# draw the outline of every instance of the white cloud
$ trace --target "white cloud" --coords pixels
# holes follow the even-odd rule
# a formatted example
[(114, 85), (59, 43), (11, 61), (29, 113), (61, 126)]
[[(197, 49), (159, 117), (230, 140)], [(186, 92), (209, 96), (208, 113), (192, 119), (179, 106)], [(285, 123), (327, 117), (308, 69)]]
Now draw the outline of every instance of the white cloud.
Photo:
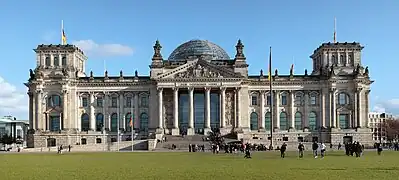
[(71, 43), (81, 48), (88, 56), (99, 56), (103, 57), (106, 56), (128, 56), (133, 54), (133, 49), (130, 47), (125, 45), (119, 44), (99, 44), (92, 40), (78, 40), (80, 41), (75, 41)]
[(28, 97), (26, 93), (22, 91), (17, 90), (16, 86), (13, 85), (7, 82), (4, 78), (0, 77), (0, 116), (10, 115), (15, 116), (18, 118), (26, 118), (28, 117), (27, 112), (28, 114)]
[(399, 98), (394, 98), (396, 99), (384, 100), (379, 100), (377, 104), (374, 105), (373, 110), (373, 111), (382, 113), (383, 112), (392, 113), (394, 115), (399, 115)]

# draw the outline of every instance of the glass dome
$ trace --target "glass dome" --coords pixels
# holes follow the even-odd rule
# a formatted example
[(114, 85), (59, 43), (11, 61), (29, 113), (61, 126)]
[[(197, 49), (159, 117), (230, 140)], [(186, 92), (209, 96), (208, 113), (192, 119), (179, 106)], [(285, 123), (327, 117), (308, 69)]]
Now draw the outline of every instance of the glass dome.
[(229, 60), (230, 58), (226, 52), (219, 46), (211, 42), (204, 40), (191, 40), (178, 46), (170, 55), (168, 59), (169, 60), (181, 60), (186, 59), (188, 58), (202, 55), (210, 57), (213, 60)]

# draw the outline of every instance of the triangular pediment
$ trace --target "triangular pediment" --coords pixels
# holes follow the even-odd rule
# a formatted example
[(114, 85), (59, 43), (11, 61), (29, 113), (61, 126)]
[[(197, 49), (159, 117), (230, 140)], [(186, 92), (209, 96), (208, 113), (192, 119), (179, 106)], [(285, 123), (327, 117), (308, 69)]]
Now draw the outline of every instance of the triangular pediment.
[(214, 78), (240, 78), (240, 76), (236, 74), (231, 70), (219, 67), (208, 62), (204, 60), (195, 60), (172, 70), (159, 76), (158, 75), (159, 79), (196, 79), (201, 78), (199, 79)]

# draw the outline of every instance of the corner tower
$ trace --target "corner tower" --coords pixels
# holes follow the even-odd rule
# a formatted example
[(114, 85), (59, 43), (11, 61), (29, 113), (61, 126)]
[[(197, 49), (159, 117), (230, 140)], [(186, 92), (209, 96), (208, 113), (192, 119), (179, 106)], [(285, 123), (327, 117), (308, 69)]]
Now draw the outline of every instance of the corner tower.
[(361, 44), (356, 42), (350, 43), (346, 42), (342, 43), (336, 42), (338, 43), (332, 43), (324, 43), (315, 50), (311, 56), (313, 63), (313, 69), (312, 74), (316, 75), (320, 75), (320, 72), (329, 72), (326, 70), (334, 69), (334, 73), (337, 75), (352, 75), (354, 71), (357, 67), (363, 68), (361, 61), (361, 52), (364, 47), (360, 45)]
[(37, 64), (36, 69), (35, 67), (35, 72), (42, 76), (42, 78), (51, 78), (59, 76), (76, 77), (82, 77), (86, 76), (85, 71), (85, 63), (87, 59), (82, 50), (74, 45), (51, 45), (45, 45), (41, 44), (37, 48), (33, 50), (36, 52)]

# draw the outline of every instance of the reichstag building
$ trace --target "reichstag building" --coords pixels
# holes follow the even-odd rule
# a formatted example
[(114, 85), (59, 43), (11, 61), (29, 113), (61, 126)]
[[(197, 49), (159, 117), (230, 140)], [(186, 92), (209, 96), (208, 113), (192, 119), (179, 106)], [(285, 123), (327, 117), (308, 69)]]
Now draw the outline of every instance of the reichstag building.
[[(357, 42), (331, 43), (324, 43), (315, 50), (311, 56), (312, 68), (295, 75), (291, 69), (290, 74), (279, 74), (277, 69), (272, 72), (273, 88), (270, 92), (267, 70), (254, 74), (248, 74), (248, 62), (246, 58), (243, 44), (240, 39), (235, 46), (236, 52), (232, 58), (219, 46), (207, 40), (191, 40), (180, 45), (165, 59), (161, 52), (162, 46), (158, 40), (153, 47), (154, 52), (150, 65), (150, 76), (141, 76), (137, 71), (131, 74), (120, 71), (119, 76), (109, 76), (107, 71), (96, 77), (93, 72), (86, 72), (86, 64), (87, 58), (82, 50), (73, 45), (40, 45), (35, 49), (37, 66), (30, 73), (29, 81), (25, 84), (29, 89), (29, 122), (30, 126), (28, 147), (45, 147), (49, 145), (91, 144), (114, 141), (119, 131), (121, 141), (128, 141), (133, 133), (141, 139), (152, 138), (160, 139), (165, 135), (186, 135), (205, 134), (210, 131), (217, 131), (223, 134), (235, 133), (238, 138), (247, 142), (267, 144), (270, 139), (271, 120), (273, 120), (273, 138), (275, 142), (322, 141), (336, 144), (351, 140), (365, 143), (372, 143), (372, 135), (368, 126), (369, 98), (370, 86), (373, 82), (369, 77), (369, 69), (361, 63), (361, 52), (363, 47)], [(270, 112), (271, 97), (273, 97), (273, 119)], [(268, 67), (265, 62), (261, 67)]]

